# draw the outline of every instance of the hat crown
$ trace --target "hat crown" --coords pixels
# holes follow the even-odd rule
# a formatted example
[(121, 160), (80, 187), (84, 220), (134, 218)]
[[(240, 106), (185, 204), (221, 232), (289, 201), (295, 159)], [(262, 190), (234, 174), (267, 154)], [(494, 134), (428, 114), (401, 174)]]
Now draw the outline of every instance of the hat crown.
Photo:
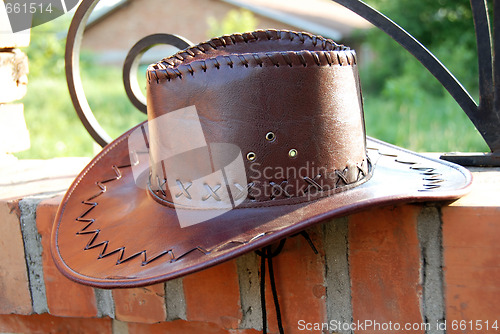
[[(217, 207), (225, 195), (233, 206), (237, 199), (240, 206), (277, 205), (311, 200), (345, 190), (364, 182), (369, 176), (370, 168), (366, 153), (366, 140), (358, 71), (355, 52), (330, 40), (303, 33), (268, 30), (220, 37), (180, 52), (148, 68), (148, 118), (150, 122), (151, 192), (158, 201), (166, 205), (173, 203), (202, 208)], [(157, 121), (169, 115), (169, 126)], [(237, 164), (222, 173), (216, 173), (233, 162)], [(170, 150), (169, 158), (165, 158), (165, 150)], [(233, 146), (216, 146), (220, 144), (229, 144)], [(233, 172), (242, 169), (243, 173)]]

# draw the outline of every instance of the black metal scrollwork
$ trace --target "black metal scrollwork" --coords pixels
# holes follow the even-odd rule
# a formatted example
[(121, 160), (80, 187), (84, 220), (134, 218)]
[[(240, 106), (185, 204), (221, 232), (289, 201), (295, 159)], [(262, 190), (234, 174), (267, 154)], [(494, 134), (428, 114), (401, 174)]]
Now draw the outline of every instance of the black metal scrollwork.
[(146, 100), (141, 91), (137, 79), (137, 70), (141, 56), (145, 52), (154, 45), (163, 44), (173, 45), (179, 49), (184, 49), (191, 45), (191, 43), (185, 39), (176, 35), (166, 34), (152, 34), (141, 39), (131, 48), (125, 60), (123, 68), (123, 81), (127, 95), (135, 107), (145, 114), (147, 113)]
[[(93, 113), (86, 98), (80, 75), (79, 60), (81, 43), (86, 24), (92, 12), (99, 0), (83, 0), (75, 13), (69, 29), (66, 44), (65, 63), (66, 77), (71, 98), (76, 111), (81, 121), (89, 133), (96, 142), (103, 147), (113, 140), (100, 125)], [(137, 80), (137, 68), (139, 64), (139, 60), (143, 53), (153, 46), (159, 44), (168, 44), (183, 49), (191, 45), (189, 41), (179, 36), (168, 34), (154, 34), (145, 37), (136, 43), (129, 52), (125, 60), (123, 68), (123, 79), (127, 95), (136, 108), (145, 113), (146, 109), (145, 99), (140, 90)]]

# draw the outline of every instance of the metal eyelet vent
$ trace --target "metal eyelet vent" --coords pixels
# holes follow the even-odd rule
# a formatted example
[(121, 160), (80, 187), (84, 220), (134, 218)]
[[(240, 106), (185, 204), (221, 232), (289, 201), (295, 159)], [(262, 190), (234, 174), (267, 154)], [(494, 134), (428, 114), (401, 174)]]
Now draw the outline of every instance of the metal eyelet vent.
[(291, 158), (296, 158), (298, 154), (298, 151), (295, 149), (290, 149), (288, 153), (288, 156)]
[(256, 158), (256, 154), (254, 152), (251, 152), (247, 153), (246, 157), (248, 161), (254, 161)]
[(274, 133), (275, 132), (268, 132), (265, 137), (267, 141), (272, 142), (276, 139), (276, 137)]

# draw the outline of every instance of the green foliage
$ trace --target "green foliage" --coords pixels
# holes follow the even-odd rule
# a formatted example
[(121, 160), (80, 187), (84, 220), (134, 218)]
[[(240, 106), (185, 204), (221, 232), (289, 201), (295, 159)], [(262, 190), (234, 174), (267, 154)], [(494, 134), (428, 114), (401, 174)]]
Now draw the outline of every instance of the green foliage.
[[(67, 156), (92, 156), (98, 148), (79, 120), (71, 101), (64, 76), (45, 76), (43, 77), (31, 77), (30, 80), (28, 93), (23, 101), (25, 108), (25, 116), (31, 139), (31, 149), (15, 155), (21, 158), (49, 158)], [(110, 68), (99, 66), (95, 66), (90, 70), (82, 72), (85, 94), (97, 120), (113, 139), (131, 127), (146, 119), (145, 115), (137, 111), (127, 98), (121, 80), (121, 70), (117, 68)]]
[[(65, 39), (71, 17), (63, 16), (55, 20), (39, 26), (32, 29), (30, 46), (24, 51), (28, 54), (30, 71), (29, 76), (28, 92), (23, 100), (27, 125), (30, 132), (31, 146), (29, 150), (15, 154), (21, 158), (48, 158), (66, 156), (93, 156), (96, 146), (77, 116), (70, 98), (66, 82), (64, 65)], [(97, 119), (110, 136), (114, 138), (146, 118), (143, 114), (138, 112), (127, 98), (123, 86), (121, 74), (121, 69), (100, 66), (96, 66), (92, 54), (82, 53), (80, 57), (80, 64), (82, 80), (87, 99)]]
[(15, 155), (20, 158), (29, 158), (46, 159), (55, 157), (70, 156), (91, 156), (93, 153), (93, 146), (91, 138), (86, 132), (84, 128), (81, 124), (75, 112), (70, 100), (65, 82), (63, 78), (40, 77), (31, 77), (30, 79), (28, 92), (23, 101), (24, 105), (26, 122), (30, 133), (31, 145), (30, 149)]
[(209, 27), (207, 31), (207, 37), (210, 38), (238, 32), (243, 32), (252, 31), (256, 29), (257, 23), (257, 18), (250, 11), (243, 9), (238, 10), (234, 9), (229, 11), (222, 21), (217, 20), (214, 16), (207, 18), (207, 23)]
[(86, 96), (90, 106), (96, 118), (104, 129), (113, 138), (117, 137), (127, 130), (141, 122), (146, 120), (146, 115), (140, 112), (135, 108), (127, 97), (122, 79), (122, 69), (117, 67), (112, 67), (98, 66), (94, 65), (93, 67), (84, 68), (82, 71), (82, 80)]
[[(487, 147), (479, 134), (465, 114), (437, 80), (411, 55), (379, 29), (373, 29), (359, 33), (355, 38), (371, 51), (361, 55), (361, 65), (360, 72), (365, 100), (365, 111), (367, 123), (367, 131), (378, 138), (418, 151), (486, 151)], [(478, 96), (478, 73), (475, 34), (469, 0), (366, 0), (366, 2), (379, 10), (404, 28), (432, 52), (445, 65), (473, 96)], [(386, 123), (386, 128), (379, 126), (379, 122)]]
[(31, 39), (29, 47), (25, 49), (28, 56), (30, 69), (30, 77), (55, 76), (64, 75), (65, 32), (69, 26), (70, 17), (66, 14), (54, 20), (35, 27), (31, 29)]
[(473, 34), (473, 29), (472, 14), (469, 0), (400, 0), (396, 1), (390, 0), (365, 0), (365, 2), (379, 10), (408, 31), (422, 43), (428, 46), (440, 44), (450, 39), (458, 42), (463, 34)]
[[(475, 92), (478, 87), (478, 74), (475, 35), (469, 0), (400, 0), (396, 1), (388, 0), (367, 0), (366, 2), (378, 9), (404, 28), (439, 58), (462, 83), (470, 91)], [(439, 83), (410, 55), (400, 46), (381, 31), (377, 29), (372, 29), (365, 33), (361, 33), (357, 37), (367, 44), (374, 54), (373, 58), (363, 59), (363, 82), (366, 89), (379, 92), (385, 89), (389, 89), (389, 81), (406, 76), (410, 77), (414, 80), (402, 79), (410, 82), (415, 89), (423, 90), (434, 95), (444, 95), (444, 90), (440, 89)]]

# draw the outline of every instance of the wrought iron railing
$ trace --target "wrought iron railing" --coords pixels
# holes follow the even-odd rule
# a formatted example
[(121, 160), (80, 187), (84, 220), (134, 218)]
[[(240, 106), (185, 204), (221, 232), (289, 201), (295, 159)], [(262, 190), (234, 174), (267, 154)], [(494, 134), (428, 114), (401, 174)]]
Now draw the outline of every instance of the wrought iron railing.
[[(443, 154), (441, 158), (464, 165), (500, 166), (500, 85), (494, 85), (500, 82), (500, 65), (496, 66), (500, 60), (500, 0), (493, 0), (494, 11), (493, 28), (493, 36), (488, 15), (487, 0), (470, 0), (475, 25), (479, 72), (479, 104), (476, 103), (464, 87), (438, 59), (416, 39), (394, 22), (376, 10), (359, 0), (332, 0), (353, 11), (390, 36), (415, 57), (443, 86), (456, 101), (472, 122), (488, 145), (492, 152), (486, 153), (454, 154)], [(79, 65), (79, 52), (86, 24), (93, 9), (100, 0), (83, 0), (76, 12), (69, 29), (66, 48), (66, 75), (71, 98), (76, 111), (82, 122), (95, 141), (103, 147), (112, 140), (95, 118), (85, 96), (80, 76)], [(138, 61), (144, 51), (156, 44), (168, 44), (183, 49), (191, 44), (182, 37), (168, 34), (153, 34), (142, 39), (133, 46), (125, 60), (123, 70), (123, 78), (127, 95), (134, 105), (142, 112), (146, 111), (145, 99), (140, 91), (136, 77)]]

